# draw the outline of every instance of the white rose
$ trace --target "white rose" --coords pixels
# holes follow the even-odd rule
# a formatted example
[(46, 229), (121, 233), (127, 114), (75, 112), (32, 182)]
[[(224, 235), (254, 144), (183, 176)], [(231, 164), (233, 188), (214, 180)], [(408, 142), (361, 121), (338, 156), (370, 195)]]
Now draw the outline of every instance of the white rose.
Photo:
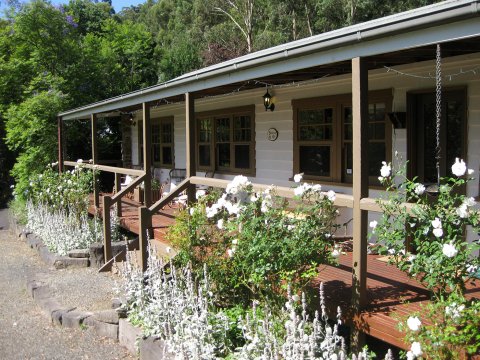
[(294, 175), (294, 182), (296, 183), (300, 183), (303, 177), (303, 173), (298, 174)]
[(335, 249), (331, 252), (331, 256), (334, 258), (338, 258), (341, 255), (341, 251), (339, 249)]
[(412, 354), (416, 357), (419, 357), (423, 355), (422, 349), (421, 348), (421, 344), (418, 342), (413, 342), (411, 346), (411, 350)]
[(467, 218), (468, 216), (468, 209), (466, 204), (463, 204), (456, 209), (456, 214), (461, 218)]
[(414, 187), (414, 192), (419, 196), (423, 194), (424, 193), (426, 189), (424, 185), (422, 184), (416, 184), (415, 189)]
[(373, 230), (377, 227), (378, 223), (376, 220), (374, 220), (369, 223), (370, 228), (374, 229)]
[(330, 201), (333, 202), (335, 201), (336, 195), (334, 191), (333, 190), (329, 190), (327, 193), (327, 196)]
[(431, 223), (434, 229), (435, 228), (442, 228), (442, 224), (440, 219), (437, 216)]
[(452, 165), (451, 169), (453, 174), (459, 177), (464, 175), (467, 170), (466, 164), (465, 163), (462, 159), (456, 158), (455, 163)]
[(383, 178), (388, 177), (390, 176), (391, 172), (391, 166), (384, 161), (381, 163), (383, 164), (380, 170), (380, 173)]
[(452, 243), (448, 243), (450, 244), (444, 244), (442, 248), (442, 253), (449, 258), (451, 258), (457, 255), (458, 251)]
[(413, 316), (409, 317), (407, 321), (407, 325), (409, 328), (411, 330), (415, 332), (419, 330), (421, 325), (421, 322), (419, 318), (415, 316), (416, 317), (411, 317)]
[(434, 236), (438, 238), (442, 237), (443, 235), (443, 229), (441, 228), (434, 228), (433, 231)]

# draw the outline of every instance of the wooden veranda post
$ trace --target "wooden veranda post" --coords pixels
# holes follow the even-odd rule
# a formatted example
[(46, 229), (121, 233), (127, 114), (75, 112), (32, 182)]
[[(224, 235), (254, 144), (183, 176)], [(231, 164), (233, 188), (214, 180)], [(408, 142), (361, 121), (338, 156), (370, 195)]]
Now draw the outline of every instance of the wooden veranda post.
[(64, 144), (63, 137), (63, 128), (62, 117), (58, 116), (57, 118), (58, 136), (58, 169), (61, 174), (63, 171), (63, 165), (64, 160), (63, 153), (63, 142)]
[[(97, 135), (97, 119), (96, 114), (91, 114), (91, 131), (92, 153), (92, 158), (93, 164), (98, 164), (98, 158)], [(97, 175), (96, 174), (94, 170), (93, 180), (93, 184), (94, 204), (97, 209), (99, 206), (99, 192)]]
[(151, 157), (151, 142), (150, 119), (150, 104), (146, 103), (142, 103), (143, 113), (143, 157), (144, 163), (143, 165), (146, 176), (144, 182), (144, 204), (147, 208), (151, 206), (151, 164), (152, 166)]
[[(119, 173), (115, 173), (115, 193), (118, 194), (121, 190), (121, 174)], [(121, 218), (122, 214), (121, 200), (120, 200), (117, 205), (117, 211), (116, 209), (117, 217)]]
[[(186, 177), (189, 178), (196, 175), (196, 164), (195, 141), (195, 114), (194, 95), (191, 93), (185, 93), (186, 115)], [(192, 203), (196, 201), (196, 196), (195, 185), (190, 185), (187, 189), (188, 203)]]
[(106, 263), (112, 258), (111, 243), (111, 228), (110, 209), (112, 202), (111, 196), (105, 195), (107, 196), (103, 196), (103, 222), (104, 244), (104, 258)]
[(148, 256), (148, 238), (151, 234), (152, 220), (152, 216), (148, 208), (152, 205), (151, 202), (151, 144), (150, 117), (150, 104), (146, 103), (142, 103), (143, 115), (143, 155), (144, 163), (143, 165), (145, 174), (144, 183), (144, 206), (139, 207), (138, 211), (139, 219), (139, 240), (141, 259), (141, 266), (143, 271), (147, 270)]
[[(367, 258), (367, 234), (368, 212), (360, 209), (360, 199), (368, 197), (368, 183), (369, 179), (368, 168), (368, 71), (365, 58), (357, 58), (352, 59), (352, 100), (353, 122), (353, 246), (352, 303), (355, 313), (358, 314), (365, 306), (367, 301), (366, 296)], [(353, 329), (352, 338), (353, 349), (360, 350), (364, 342), (364, 336), (357, 327)]]
[(152, 218), (148, 208), (144, 206), (138, 208), (139, 214), (139, 244), (141, 259), (140, 259), (142, 271), (146, 272), (148, 263), (148, 236), (149, 230), (152, 226), (151, 221)]

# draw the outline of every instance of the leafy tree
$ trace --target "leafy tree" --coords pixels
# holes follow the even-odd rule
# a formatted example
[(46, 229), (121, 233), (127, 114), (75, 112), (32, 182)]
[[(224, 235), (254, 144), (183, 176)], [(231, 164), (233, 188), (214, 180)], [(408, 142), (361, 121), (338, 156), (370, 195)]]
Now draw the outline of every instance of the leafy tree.
[(38, 174), (44, 170), (44, 166), (56, 158), (57, 142), (57, 129), (56, 114), (64, 108), (65, 96), (60, 92), (56, 90), (40, 91), (18, 105), (12, 105), (8, 110), (6, 114), (7, 119), (6, 128), (7, 132), (6, 141), (10, 149), (15, 150), (18, 154), (17, 161), (13, 167), (12, 174), (15, 178), (17, 183), (16, 187), (18, 195), (22, 196), (29, 185), (29, 180), (33, 175)]

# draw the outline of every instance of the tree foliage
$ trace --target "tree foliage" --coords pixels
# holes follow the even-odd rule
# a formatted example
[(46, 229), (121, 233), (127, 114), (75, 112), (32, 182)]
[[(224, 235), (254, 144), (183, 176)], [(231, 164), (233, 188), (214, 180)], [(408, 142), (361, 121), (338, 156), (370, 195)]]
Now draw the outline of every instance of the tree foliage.
[[(25, 4), (12, 0), (7, 2), (11, 6), (0, 23), (0, 128), (5, 128), (9, 151), (18, 156), (13, 174), (17, 182), (24, 183), (28, 180), (28, 169), (34, 170), (39, 162), (53, 162), (55, 158), (55, 116), (59, 112), (168, 80), (184, 73), (265, 48), (375, 18), (435, 2), (434, 0), (391, 0), (379, 2), (374, 0), (280, 0), (275, 2), (264, 0), (146, 0), (143, 4), (125, 8), (116, 15), (110, 1), (100, 2), (93, 0), (70, 0), (65, 4), (54, 6), (47, 0), (32, 0)], [(10, 158), (5, 147), (0, 147), (0, 159)], [(25, 133), (35, 135), (26, 142)], [(0, 183), (8, 181), (3, 173)]]

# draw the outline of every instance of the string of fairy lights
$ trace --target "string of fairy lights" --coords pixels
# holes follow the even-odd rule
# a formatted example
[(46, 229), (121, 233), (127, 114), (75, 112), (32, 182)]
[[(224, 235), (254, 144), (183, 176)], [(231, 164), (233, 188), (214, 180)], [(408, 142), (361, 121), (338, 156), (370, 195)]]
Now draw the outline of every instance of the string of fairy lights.
[[(296, 81), (280, 84), (274, 84), (259, 80), (249, 80), (245, 82), (236, 89), (221, 94), (201, 96), (198, 100), (200, 102), (208, 100), (233, 96), (239, 93), (243, 90), (251, 85), (256, 86), (260, 85), (270, 89), (276, 89), (297, 87), (298, 88), (311, 85), (319, 82), (332, 75), (330, 74), (326, 74), (321, 77), (303, 81)], [(388, 66), (383, 66), (387, 73), (393, 73), (400, 76), (404, 76), (418, 79), (435, 80), (435, 74), (430, 72), (425, 75), (404, 72)], [(459, 76), (472, 75), (478, 75), (480, 72), (480, 65), (479, 65), (469, 69), (462, 68), (454, 73), (443, 75), (444, 80), (450, 81)], [(163, 98), (157, 101), (152, 107), (154, 109), (158, 108), (162, 105), (180, 105), (184, 104), (184, 101), (173, 101)], [(128, 112), (132, 115), (142, 111), (140, 110)]]

